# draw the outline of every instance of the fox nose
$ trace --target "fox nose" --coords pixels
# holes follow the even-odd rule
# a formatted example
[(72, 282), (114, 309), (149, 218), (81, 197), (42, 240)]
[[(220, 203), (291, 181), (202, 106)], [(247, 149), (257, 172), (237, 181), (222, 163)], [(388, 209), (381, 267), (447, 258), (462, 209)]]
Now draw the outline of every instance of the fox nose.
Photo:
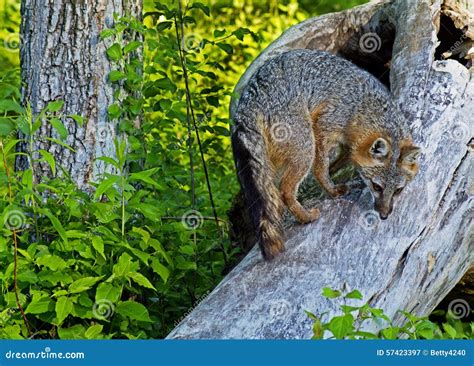
[(382, 220), (386, 220), (388, 218), (388, 214), (379, 213), (379, 215)]

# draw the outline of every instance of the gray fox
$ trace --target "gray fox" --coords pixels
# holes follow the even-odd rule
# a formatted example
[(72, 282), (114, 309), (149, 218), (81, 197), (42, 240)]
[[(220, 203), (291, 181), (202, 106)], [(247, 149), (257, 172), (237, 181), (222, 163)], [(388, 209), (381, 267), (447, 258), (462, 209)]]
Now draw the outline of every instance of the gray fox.
[[(370, 74), (344, 59), (326, 52), (314, 50), (293, 50), (281, 54), (265, 62), (250, 79), (243, 91), (234, 114), (231, 139), (238, 177), (264, 259), (270, 260), (284, 250), (283, 234), (280, 224), (285, 204), (300, 223), (308, 223), (317, 219), (320, 214), (317, 208), (306, 210), (297, 200), (298, 187), (311, 169), (317, 181), (333, 197), (347, 193), (348, 189), (345, 184), (335, 185), (330, 178), (330, 172), (349, 162), (353, 164), (372, 193), (375, 208), (383, 220), (392, 212), (394, 199), (418, 172), (417, 158), (421, 150), (414, 145), (405, 119), (386, 87)], [(330, 159), (338, 148), (341, 152), (335, 160)]]

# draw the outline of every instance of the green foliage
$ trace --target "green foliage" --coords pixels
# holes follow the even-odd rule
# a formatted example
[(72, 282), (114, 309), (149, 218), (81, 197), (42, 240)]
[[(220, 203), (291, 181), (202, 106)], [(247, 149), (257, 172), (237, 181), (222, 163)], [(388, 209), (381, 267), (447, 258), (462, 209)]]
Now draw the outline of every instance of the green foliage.
[[(362, 303), (363, 295), (357, 290), (346, 292), (325, 287), (321, 294), (332, 301), (338, 301), (342, 314), (333, 317), (324, 322), (322, 318), (327, 318), (327, 312), (318, 316), (306, 310), (307, 315), (313, 320), (313, 339), (321, 339), (325, 338), (334, 339), (474, 339), (474, 322), (464, 322), (451, 312), (437, 311), (436, 315), (444, 317), (445, 321), (440, 324), (431, 321), (426, 317), (417, 317), (405, 311), (398, 311), (405, 320), (403, 326), (395, 326), (390, 318), (380, 309), (372, 307), (367, 303)], [(362, 328), (376, 329), (376, 332), (361, 331)]]
[[(0, 338), (19, 339), (27, 337), (71, 339), (142, 338), (159, 338), (165, 336), (181, 318), (221, 280), (224, 268), (234, 262), (238, 250), (230, 243), (225, 216), (238, 186), (235, 177), (229, 139), (230, 129), (228, 107), (233, 88), (241, 74), (262, 49), (288, 27), (308, 17), (295, 0), (283, 2), (248, 1), (190, 2), (181, 13), (176, 2), (145, 1), (146, 10), (144, 24), (132, 18), (115, 19), (115, 27), (102, 31), (101, 38), (113, 67), (108, 77), (115, 90), (115, 101), (108, 109), (109, 121), (119, 125), (115, 143), (116, 157), (98, 157), (100, 162), (112, 168), (87, 191), (80, 191), (48, 149), (30, 150), (26, 157), (30, 163), (38, 162), (49, 167), (56, 177), (34, 180), (34, 163), (28, 170), (13, 172), (17, 144), (32, 146), (33, 139), (42, 138), (45, 145), (60, 145), (74, 153), (67, 144), (68, 131), (64, 121), (75, 121), (80, 127), (84, 122), (83, 116), (62, 114), (63, 101), (53, 101), (38, 115), (32, 115), (30, 107), (21, 107), (19, 90), (18, 49), (14, 43), (0, 43), (0, 118), (0, 321)], [(4, 40), (18, 37), (19, 11), (17, 2), (0, 0), (0, 16), (5, 19), (0, 28), (0, 38)], [(43, 122), (56, 131), (60, 139), (46, 139), (37, 133)], [(334, 323), (333, 329), (341, 335), (349, 319)], [(13, 279), (17, 271), (17, 285)]]
[(20, 17), (20, 1), (14, 0), (0, 0), (0, 70), (8, 70), (19, 65), (19, 57), (20, 37), (19, 33)]

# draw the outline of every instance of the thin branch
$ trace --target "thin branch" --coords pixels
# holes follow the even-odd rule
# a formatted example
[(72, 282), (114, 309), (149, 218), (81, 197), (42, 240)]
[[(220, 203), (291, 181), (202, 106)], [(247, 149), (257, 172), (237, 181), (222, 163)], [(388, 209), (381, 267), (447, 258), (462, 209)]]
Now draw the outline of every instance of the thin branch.
[[(192, 137), (191, 116), (191, 112), (189, 103), (185, 106), (187, 107), (187, 111), (186, 115), (187, 119), (188, 141), (187, 139), (189, 157), (190, 161), (191, 188), (191, 192), (192, 198), (191, 200), (192, 204), (192, 208), (195, 209), (196, 200), (195, 191), (195, 181), (194, 164), (192, 148)], [(176, 34), (180, 59), (183, 66), (183, 61), (184, 57), (182, 45), (184, 44), (184, 35), (182, 34), (180, 39), (178, 27), (178, 22), (175, 15), (174, 17)]]
[[(198, 143), (199, 148), (204, 170), (209, 197), (216, 225), (219, 232), (219, 221), (214, 201), (207, 167), (198, 128), (196, 122), (189, 85), (189, 79), (187, 71), (186, 60), (182, 45), (184, 44), (184, 31), (182, 7), (181, 0), (178, 0), (179, 12), (179, 22), (175, 19), (175, 24), (179, 54), (184, 77), (187, 106), (191, 113), (192, 121)], [(227, 256), (225, 252), (225, 249), (221, 240), (220, 244), (223, 252), (225, 264), (227, 262)], [(180, 31), (178, 31), (178, 22)]]

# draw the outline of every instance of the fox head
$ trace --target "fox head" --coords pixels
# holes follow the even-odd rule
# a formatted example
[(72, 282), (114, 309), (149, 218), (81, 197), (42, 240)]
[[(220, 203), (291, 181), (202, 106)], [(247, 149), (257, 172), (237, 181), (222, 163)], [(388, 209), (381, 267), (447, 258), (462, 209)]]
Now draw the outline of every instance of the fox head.
[(408, 183), (416, 176), (418, 169), (417, 159), (420, 152), (419, 147), (413, 145), (412, 139), (405, 139), (398, 141), (393, 141), (388, 137), (374, 136), (361, 145), (355, 155), (355, 161), (360, 175), (370, 189), (375, 202), (374, 206), (381, 219), (386, 219), (392, 211), (394, 200), (403, 190)]

